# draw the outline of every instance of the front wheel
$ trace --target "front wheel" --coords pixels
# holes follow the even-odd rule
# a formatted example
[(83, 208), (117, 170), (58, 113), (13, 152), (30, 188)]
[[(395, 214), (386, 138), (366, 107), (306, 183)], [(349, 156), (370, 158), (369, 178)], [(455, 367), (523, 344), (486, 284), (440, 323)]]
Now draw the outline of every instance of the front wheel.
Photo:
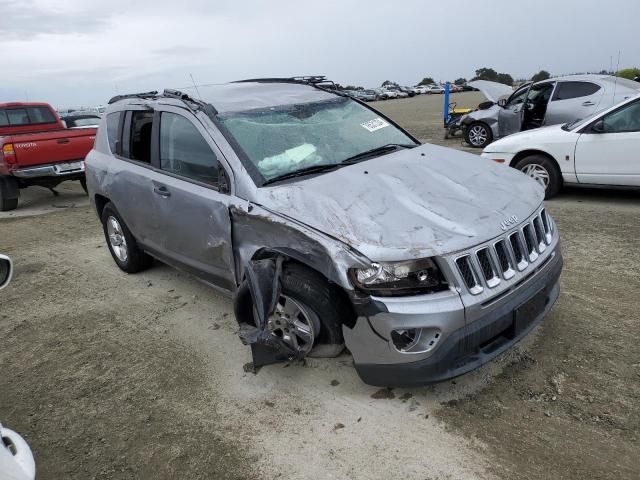
[[(343, 349), (342, 323), (353, 313), (351, 307), (337, 289), (333, 286), (320, 274), (302, 265), (288, 261), (284, 266), (281, 279), (282, 290), (275, 311), (267, 321), (267, 327), (271, 334), (280, 338), (292, 348), (301, 353), (317, 357), (331, 357), (339, 355)], [(236, 319), (255, 325), (255, 315), (250, 291), (246, 282), (239, 288), (235, 302)]]
[(468, 144), (475, 148), (483, 148), (492, 142), (493, 138), (491, 128), (486, 124), (482, 122), (476, 122), (469, 125), (465, 130), (465, 139)]
[(557, 195), (561, 188), (562, 184), (561, 174), (555, 162), (545, 156), (539, 155), (530, 155), (520, 160), (515, 164), (515, 168), (521, 171), (535, 180), (545, 189), (545, 199), (549, 199)]

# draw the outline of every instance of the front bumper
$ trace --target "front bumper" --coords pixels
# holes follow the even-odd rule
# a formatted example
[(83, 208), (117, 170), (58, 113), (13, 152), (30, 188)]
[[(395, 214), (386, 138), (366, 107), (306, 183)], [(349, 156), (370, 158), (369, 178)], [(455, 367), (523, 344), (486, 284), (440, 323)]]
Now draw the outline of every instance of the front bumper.
[[(433, 351), (412, 362), (410, 355), (402, 354), (403, 362), (396, 358), (387, 363), (374, 360), (374, 353), (380, 358), (388, 357), (389, 343), (374, 329), (376, 316), (359, 318), (353, 330), (344, 330), (347, 347), (356, 334), (360, 339), (367, 328), (374, 333), (366, 347), (373, 353), (360, 362), (353, 351), (356, 371), (365, 383), (378, 386), (399, 387), (423, 385), (438, 382), (464, 374), (491, 360), (512, 346), (530, 332), (547, 314), (559, 296), (559, 279), (563, 262), (558, 243), (542, 265), (515, 290), (503, 298), (491, 303), (486, 312), (479, 315), (470, 323), (461, 322), (454, 310), (439, 316), (444, 319), (444, 325), (452, 325), (452, 319), (459, 327), (449, 332), (443, 331), (442, 341)], [(396, 322), (406, 321), (407, 316), (396, 316)], [(372, 340), (375, 336), (379, 337), (377, 344)], [(437, 311), (434, 318), (439, 318)], [(370, 350), (377, 347), (376, 351)]]

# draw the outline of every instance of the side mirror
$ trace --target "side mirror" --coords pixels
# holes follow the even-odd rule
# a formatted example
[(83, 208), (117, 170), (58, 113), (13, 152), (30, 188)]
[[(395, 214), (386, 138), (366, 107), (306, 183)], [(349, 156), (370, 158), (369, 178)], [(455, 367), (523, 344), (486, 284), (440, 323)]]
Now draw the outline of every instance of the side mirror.
[(0, 255), (0, 289), (1, 289), (8, 285), (11, 279), (13, 271), (13, 266), (10, 258), (4, 255)]
[(591, 127), (591, 131), (595, 133), (605, 133), (606, 129), (605, 128), (604, 120), (601, 119), (594, 123)]
[(508, 100), (504, 98), (500, 98), (497, 103), (500, 107), (504, 107), (506, 105), (507, 101)]

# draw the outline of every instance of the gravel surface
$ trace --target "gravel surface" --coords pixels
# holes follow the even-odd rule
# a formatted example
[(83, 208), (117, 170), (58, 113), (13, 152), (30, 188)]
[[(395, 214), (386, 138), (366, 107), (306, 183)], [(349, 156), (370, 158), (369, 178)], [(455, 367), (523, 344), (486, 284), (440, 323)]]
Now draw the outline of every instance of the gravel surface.
[[(97, 218), (77, 183), (61, 185), (59, 198), (38, 187), (27, 190), (16, 212), (0, 214), (0, 251), (12, 256), (17, 266), (14, 282), (0, 294), (0, 421), (24, 435), (34, 450), (40, 479), (218, 478), (223, 479), (321, 478), (326, 479), (532, 479), (639, 478), (640, 382), (639, 300), (640, 274), (640, 194), (572, 189), (547, 205), (560, 227), (565, 258), (561, 297), (543, 324), (516, 347), (487, 366), (453, 381), (419, 389), (378, 389), (361, 384), (347, 354), (335, 359), (309, 359), (304, 363), (268, 366), (255, 375), (242, 370), (251, 353), (239, 343), (230, 300), (186, 275), (159, 263), (143, 274), (127, 275), (118, 270), (108, 253)], [(462, 139), (443, 140), (441, 96), (421, 96), (374, 104), (422, 139), (458, 148)], [(472, 106), (482, 99), (478, 92), (453, 95), (459, 106)]]

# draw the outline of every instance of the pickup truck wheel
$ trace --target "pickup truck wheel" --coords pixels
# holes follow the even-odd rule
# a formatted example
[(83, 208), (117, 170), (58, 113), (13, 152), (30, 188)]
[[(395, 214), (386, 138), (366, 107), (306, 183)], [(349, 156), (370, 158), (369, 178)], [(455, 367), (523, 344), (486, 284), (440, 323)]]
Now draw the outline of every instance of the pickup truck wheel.
[(142, 250), (138, 246), (137, 242), (112, 204), (108, 203), (103, 209), (102, 220), (104, 232), (108, 247), (116, 264), (124, 271), (128, 273), (136, 273), (148, 268), (152, 262), (152, 258)]
[[(277, 335), (294, 348), (313, 357), (327, 357), (339, 355), (343, 349), (342, 320), (349, 310), (343, 299), (329, 282), (320, 274), (300, 264), (289, 262), (284, 265), (281, 281), (282, 289), (276, 310), (268, 321), (268, 327), (272, 334)], [(255, 325), (253, 303), (246, 281), (240, 287), (234, 301), (236, 317), (239, 321), (246, 321)]]
[(17, 183), (13, 177), (0, 177), (0, 211), (10, 211), (16, 209), (18, 204), (18, 198), (15, 196), (18, 189)]
[(474, 148), (483, 148), (493, 141), (491, 128), (486, 124), (482, 122), (474, 122), (465, 129), (465, 141)]
[(545, 199), (550, 199), (559, 193), (562, 185), (562, 179), (560, 171), (554, 161), (542, 155), (530, 155), (520, 160), (516, 163), (515, 168), (521, 171), (535, 180), (545, 189)]

